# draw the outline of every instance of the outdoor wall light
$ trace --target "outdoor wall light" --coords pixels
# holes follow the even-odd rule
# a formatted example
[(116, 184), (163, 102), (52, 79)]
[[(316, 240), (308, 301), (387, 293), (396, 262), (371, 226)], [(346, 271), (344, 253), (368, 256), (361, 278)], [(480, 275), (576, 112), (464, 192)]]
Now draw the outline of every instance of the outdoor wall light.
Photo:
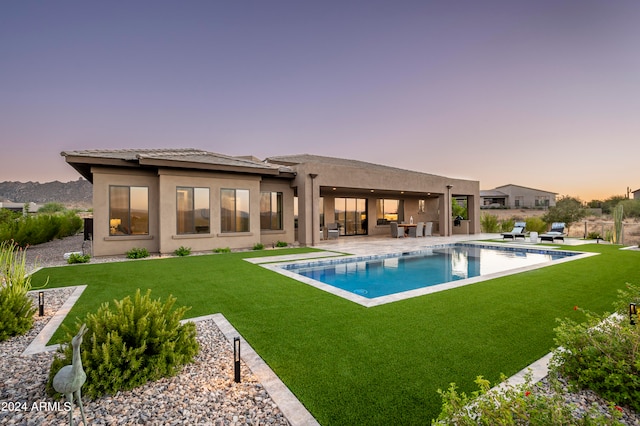
[(241, 380), (240, 375), (240, 338), (235, 336), (234, 341), (234, 381), (239, 384)]
[(39, 307), (39, 316), (44, 316), (44, 293), (45, 292), (41, 291), (38, 293)]
[(635, 325), (636, 323), (635, 319), (637, 315), (637, 308), (635, 303), (630, 303), (629, 308), (630, 325)]

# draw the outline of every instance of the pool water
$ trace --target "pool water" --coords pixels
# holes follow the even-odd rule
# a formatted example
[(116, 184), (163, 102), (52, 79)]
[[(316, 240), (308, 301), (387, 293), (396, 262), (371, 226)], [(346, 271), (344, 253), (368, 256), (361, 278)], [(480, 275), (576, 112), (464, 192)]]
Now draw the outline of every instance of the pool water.
[(548, 250), (522, 249), (458, 244), (454, 244), (398, 255), (390, 255), (361, 260), (355, 259), (324, 261), (300, 265), (287, 265), (283, 267), (292, 272), (369, 299), (465, 279), (487, 275), (550, 262), (572, 256), (577, 253)]

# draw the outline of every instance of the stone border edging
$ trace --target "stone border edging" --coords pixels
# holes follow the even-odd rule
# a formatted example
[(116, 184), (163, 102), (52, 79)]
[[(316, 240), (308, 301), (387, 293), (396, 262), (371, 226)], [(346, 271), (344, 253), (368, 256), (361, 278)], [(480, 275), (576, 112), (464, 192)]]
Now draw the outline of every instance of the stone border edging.
[(87, 285), (73, 286), (75, 288), (73, 292), (60, 308), (58, 309), (36, 337), (23, 352), (22, 355), (30, 355), (42, 352), (55, 350), (61, 345), (46, 345), (81, 295), (87, 287)]
[(239, 337), (241, 344), (241, 358), (265, 389), (292, 426), (321, 426), (304, 406), (266, 363), (251, 346), (237, 331), (229, 321), (220, 313), (182, 320), (184, 322), (188, 321), (197, 322), (212, 319), (228, 340), (233, 345), (233, 337)]

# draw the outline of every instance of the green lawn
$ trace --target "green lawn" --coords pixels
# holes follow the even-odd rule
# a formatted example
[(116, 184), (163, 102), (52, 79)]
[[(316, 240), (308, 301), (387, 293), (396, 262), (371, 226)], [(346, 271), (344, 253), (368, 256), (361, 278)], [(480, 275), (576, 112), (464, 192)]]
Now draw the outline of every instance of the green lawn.
[(596, 256), (377, 307), (366, 308), (244, 261), (243, 258), (287, 253), (291, 250), (266, 251), (63, 267), (44, 269), (34, 276), (32, 285), (37, 286), (49, 277), (49, 287), (88, 284), (87, 289), (71, 312), (66, 324), (89, 311), (95, 311), (101, 303), (133, 294), (137, 288), (151, 288), (153, 297), (177, 296), (178, 304), (191, 306), (190, 318), (221, 311), (323, 425), (428, 424), (440, 411), (440, 398), (436, 391), (455, 381), (463, 392), (475, 390), (474, 378), (480, 374), (494, 382), (502, 374), (511, 375), (552, 350), (556, 318), (568, 316), (578, 318), (582, 315), (573, 309), (576, 305), (598, 312), (610, 311), (618, 291), (627, 282), (638, 282), (640, 252), (619, 250), (611, 245), (586, 245), (575, 249), (602, 253)]

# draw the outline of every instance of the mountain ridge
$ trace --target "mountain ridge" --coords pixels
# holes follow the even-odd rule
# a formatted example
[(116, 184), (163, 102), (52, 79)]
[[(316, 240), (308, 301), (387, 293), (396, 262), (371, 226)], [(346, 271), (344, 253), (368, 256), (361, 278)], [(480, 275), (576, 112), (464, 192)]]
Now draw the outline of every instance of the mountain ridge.
[(92, 203), (92, 194), (93, 188), (91, 183), (83, 178), (79, 178), (78, 180), (66, 182), (55, 181), (42, 183), (30, 181), (28, 182), (8, 181), (0, 182), (0, 201), (8, 201), (18, 203), (24, 203), (33, 202), (39, 204), (54, 202), (62, 203), (68, 207), (91, 207)]

